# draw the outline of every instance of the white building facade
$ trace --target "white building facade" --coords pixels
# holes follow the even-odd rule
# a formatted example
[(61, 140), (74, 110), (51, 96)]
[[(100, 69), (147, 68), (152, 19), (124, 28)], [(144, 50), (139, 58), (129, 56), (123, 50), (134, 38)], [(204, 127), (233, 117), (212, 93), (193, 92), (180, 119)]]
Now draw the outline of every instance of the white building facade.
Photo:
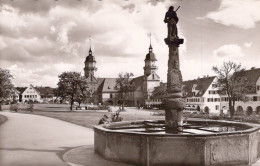
[(37, 102), (41, 101), (41, 96), (39, 92), (31, 85), (30, 86), (26, 88), (22, 94), (22, 102), (24, 103), (30, 101), (39, 101)]
[(186, 110), (195, 110), (208, 113), (211, 114), (219, 115), (220, 113), (220, 101), (219, 88), (217, 82), (217, 77), (207, 77), (203, 78), (199, 78), (195, 80), (186, 81), (184, 82), (183, 93), (184, 96), (186, 101)]

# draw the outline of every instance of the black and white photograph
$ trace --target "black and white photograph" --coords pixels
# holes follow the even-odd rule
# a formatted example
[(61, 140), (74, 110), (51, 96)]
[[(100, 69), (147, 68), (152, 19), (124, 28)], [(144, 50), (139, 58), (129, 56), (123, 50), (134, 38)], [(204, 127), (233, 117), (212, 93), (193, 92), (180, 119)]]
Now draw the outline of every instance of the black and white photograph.
[(0, 0), (0, 166), (260, 166), (260, 0)]

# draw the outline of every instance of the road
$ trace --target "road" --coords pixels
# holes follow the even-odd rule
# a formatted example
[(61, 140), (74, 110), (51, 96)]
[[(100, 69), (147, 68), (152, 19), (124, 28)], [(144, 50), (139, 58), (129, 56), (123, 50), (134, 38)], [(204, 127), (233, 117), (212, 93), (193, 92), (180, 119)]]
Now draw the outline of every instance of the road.
[(86, 145), (93, 145), (93, 130), (86, 128), (73, 124), (59, 120), (51, 118), (40, 116), (35, 115), (14, 113), (6, 112), (1, 112), (1, 114), (7, 117), (8, 121), (1, 125), (0, 126), (0, 165), (3, 166), (65, 166), (69, 165), (62, 160), (62, 155), (67, 151), (75, 147)]

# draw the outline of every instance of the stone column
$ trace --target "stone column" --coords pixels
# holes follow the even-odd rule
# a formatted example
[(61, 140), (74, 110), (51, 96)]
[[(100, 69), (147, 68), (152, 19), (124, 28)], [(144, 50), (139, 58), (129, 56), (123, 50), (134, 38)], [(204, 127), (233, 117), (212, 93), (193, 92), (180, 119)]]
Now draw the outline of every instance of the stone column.
[(168, 133), (172, 133), (177, 134), (182, 132), (183, 118), (182, 120), (183, 114), (183, 110), (185, 107), (185, 102), (182, 98), (182, 75), (180, 70), (179, 59), (179, 53), (178, 48), (180, 44), (183, 44), (184, 40), (179, 38), (169, 39), (169, 37), (165, 39), (165, 43), (168, 45), (169, 49), (168, 71), (167, 76), (167, 97), (165, 100), (165, 118), (166, 132)]

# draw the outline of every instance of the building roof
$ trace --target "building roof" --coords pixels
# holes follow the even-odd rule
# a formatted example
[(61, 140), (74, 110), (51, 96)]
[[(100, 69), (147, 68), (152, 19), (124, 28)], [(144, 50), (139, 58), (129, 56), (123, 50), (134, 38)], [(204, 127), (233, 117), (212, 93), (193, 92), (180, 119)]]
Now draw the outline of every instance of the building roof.
[(156, 87), (155, 88), (151, 97), (154, 98), (162, 98), (166, 96), (167, 94), (167, 83), (160, 83), (160, 86)]
[(117, 78), (104, 78), (103, 84), (101, 85), (103, 85), (102, 90), (102, 92), (117, 92), (116, 88), (115, 90), (116, 82)]
[(260, 68), (253, 68), (249, 70), (245, 70), (245, 75), (249, 83), (256, 84), (256, 83), (260, 76)]
[[(116, 82), (117, 78), (97, 78), (96, 91), (99, 93), (105, 92), (108, 93), (115, 93), (119, 91), (115, 88), (116, 86)], [(130, 82), (135, 84), (135, 90), (140, 86), (142, 86), (143, 82), (143, 76), (139, 76), (141, 77), (137, 77), (130, 80)]]
[(95, 58), (92, 54), (92, 51), (90, 47), (89, 52), (89, 54), (86, 58), (85, 62), (96, 62)]
[[(247, 89), (246, 93), (256, 93), (256, 89), (254, 88), (258, 79), (259, 79), (260, 75), (260, 68), (253, 68), (249, 70), (244, 70), (246, 71), (239, 73), (242, 75), (239, 77), (245, 77), (246, 82), (248, 86)], [(226, 92), (227, 91), (223, 90), (219, 93), (222, 95), (226, 95)]]
[(213, 77), (208, 77), (200, 78), (192, 80), (184, 81), (183, 84), (183, 91), (185, 95), (185, 97), (191, 97), (193, 96), (192, 89), (195, 86), (193, 85), (198, 85), (194, 88), (199, 92), (195, 95), (195, 97), (199, 97), (203, 96), (206, 91), (209, 87), (215, 78), (217, 76), (211, 76)]
[(16, 87), (16, 88), (21, 95), (27, 88), (28, 87)]
[(143, 84), (144, 76), (138, 76), (140, 77), (133, 78), (130, 82), (134, 84), (135, 85), (134, 90), (135, 90), (139, 87), (141, 86), (142, 88)]
[(147, 54), (146, 55), (145, 61), (149, 60), (153, 61), (157, 61), (157, 60), (154, 53), (153, 52), (152, 46), (150, 45), (149, 49), (149, 53)]
[(104, 83), (104, 78), (97, 78), (96, 91), (98, 93), (102, 93), (102, 91)]
[(86, 58), (85, 62), (96, 62), (95, 57), (92, 55), (88, 55)]
[(48, 87), (35, 87), (35, 88), (40, 94), (41, 95), (47, 95), (54, 94), (54, 88)]

